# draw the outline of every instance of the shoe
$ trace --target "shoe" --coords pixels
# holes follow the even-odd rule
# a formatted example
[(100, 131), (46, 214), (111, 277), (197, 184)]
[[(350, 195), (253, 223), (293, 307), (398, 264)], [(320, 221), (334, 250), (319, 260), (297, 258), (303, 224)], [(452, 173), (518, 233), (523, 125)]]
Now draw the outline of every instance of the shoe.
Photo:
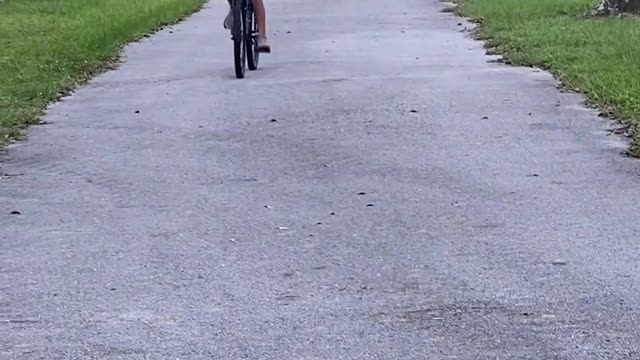
[(230, 9), (227, 16), (225, 18), (223, 24), (224, 28), (229, 30), (232, 29), (233, 25), (233, 14), (231, 9)]
[(271, 51), (271, 49), (267, 42), (267, 39), (265, 38), (260, 38), (258, 41), (258, 51), (261, 53), (270, 53)]

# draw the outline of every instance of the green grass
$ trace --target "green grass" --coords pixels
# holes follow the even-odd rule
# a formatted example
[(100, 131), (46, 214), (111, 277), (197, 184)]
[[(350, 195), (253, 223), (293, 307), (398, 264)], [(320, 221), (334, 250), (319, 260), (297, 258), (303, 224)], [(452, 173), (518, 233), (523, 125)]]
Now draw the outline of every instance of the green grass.
[(113, 61), (122, 45), (156, 28), (175, 21), (196, 10), (203, 4), (205, 0), (0, 0), (0, 142), (18, 135), (21, 129), (35, 120), (50, 101), (55, 100), (79, 82), (100, 71)]
[(508, 61), (517, 65), (538, 66), (552, 71), (566, 86), (583, 92), (591, 103), (612, 112), (614, 116), (632, 126), (634, 137), (633, 153), (638, 154), (640, 149), (640, 65), (640, 20), (633, 18), (589, 18), (584, 15), (594, 4), (594, 0), (459, 0), (459, 14), (479, 20), (478, 34), (488, 42), (488, 46), (497, 49)]

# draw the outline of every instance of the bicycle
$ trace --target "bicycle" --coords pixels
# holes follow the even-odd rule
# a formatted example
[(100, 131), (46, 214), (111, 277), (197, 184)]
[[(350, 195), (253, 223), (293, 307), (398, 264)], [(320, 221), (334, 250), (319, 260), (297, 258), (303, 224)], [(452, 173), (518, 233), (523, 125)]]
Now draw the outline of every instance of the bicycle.
[(244, 78), (247, 66), (248, 65), (249, 70), (253, 71), (257, 69), (259, 60), (258, 41), (258, 32), (256, 18), (253, 8), (252, 0), (230, 0), (230, 4), (233, 16), (233, 25), (231, 31), (231, 35), (234, 45), (234, 56), (235, 74), (238, 79)]

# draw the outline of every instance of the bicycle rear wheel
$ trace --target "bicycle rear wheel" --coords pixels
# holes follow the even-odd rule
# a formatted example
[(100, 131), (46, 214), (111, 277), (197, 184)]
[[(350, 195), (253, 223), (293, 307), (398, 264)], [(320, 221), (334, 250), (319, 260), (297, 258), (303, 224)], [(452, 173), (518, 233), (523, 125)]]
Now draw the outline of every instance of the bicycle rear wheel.
[(244, 78), (246, 70), (247, 61), (246, 60), (247, 53), (246, 40), (246, 20), (244, 14), (244, 6), (237, 6), (233, 9), (234, 15), (234, 29), (233, 33), (234, 51), (234, 55), (235, 73), (237, 78), (240, 79)]

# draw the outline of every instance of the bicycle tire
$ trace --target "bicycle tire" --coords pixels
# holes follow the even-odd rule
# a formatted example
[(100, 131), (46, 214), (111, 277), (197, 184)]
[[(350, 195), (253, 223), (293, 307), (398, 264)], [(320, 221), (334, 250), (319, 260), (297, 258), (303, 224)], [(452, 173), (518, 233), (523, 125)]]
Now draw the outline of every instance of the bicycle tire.
[(245, 18), (243, 15), (243, 6), (237, 6), (234, 10), (234, 29), (233, 33), (234, 51), (234, 56), (235, 74), (238, 79), (243, 79), (245, 76), (247, 62), (246, 59), (247, 52), (246, 51), (246, 42), (245, 27), (246, 23)]
[(257, 26), (257, 20), (254, 12), (252, 6), (249, 6), (248, 10), (246, 13), (246, 33), (247, 61), (249, 70), (253, 71), (257, 70), (259, 62), (259, 55), (260, 55), (258, 47)]

